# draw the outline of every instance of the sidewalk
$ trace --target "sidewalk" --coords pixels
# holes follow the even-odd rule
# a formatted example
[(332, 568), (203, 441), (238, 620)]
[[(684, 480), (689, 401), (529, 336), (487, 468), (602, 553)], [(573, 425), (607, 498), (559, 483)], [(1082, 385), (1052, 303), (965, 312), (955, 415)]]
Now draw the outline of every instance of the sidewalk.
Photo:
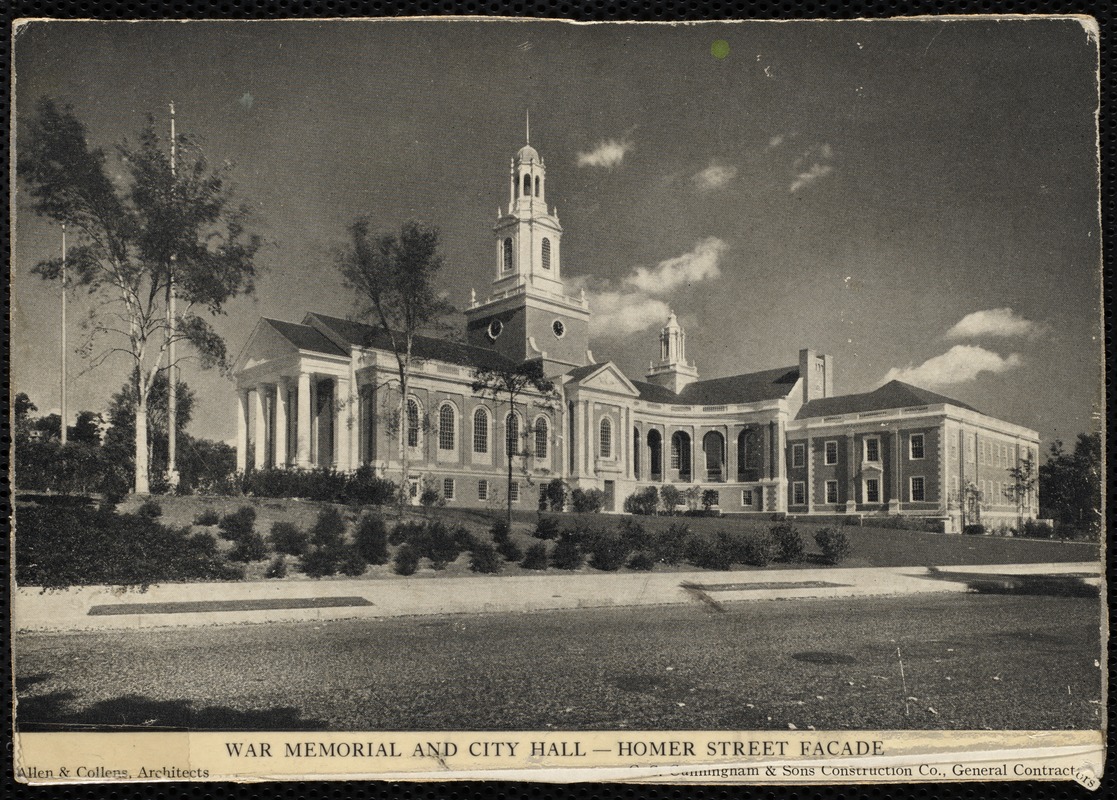
[(1101, 583), (1102, 567), (1097, 561), (1080, 563), (960, 566), (951, 567), (815, 568), (792, 570), (702, 571), (638, 574), (582, 573), (511, 577), (355, 579), (258, 582), (162, 584), (141, 592), (102, 587), (84, 587), (46, 594), (35, 588), (18, 588), (13, 595), (14, 628), (26, 631), (60, 631), (126, 629), (288, 621), (375, 618), (462, 613), (525, 612), (543, 610), (701, 603), (714, 607), (730, 602), (806, 598), (830, 598), (968, 591), (967, 578), (982, 576), (1078, 576), (1095, 586)]

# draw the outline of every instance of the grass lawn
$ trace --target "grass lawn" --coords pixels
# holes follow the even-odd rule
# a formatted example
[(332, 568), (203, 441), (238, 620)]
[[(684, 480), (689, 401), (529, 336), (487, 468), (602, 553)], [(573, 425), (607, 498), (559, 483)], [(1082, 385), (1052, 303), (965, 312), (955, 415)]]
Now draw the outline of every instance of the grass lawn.
[[(1003, 538), (991, 536), (963, 536), (874, 527), (843, 526), (852, 544), (851, 556), (840, 566), (852, 567), (938, 566), (1091, 561), (1100, 558), (1097, 544)], [(194, 525), (194, 520), (204, 509), (214, 509), (220, 516), (249, 504), (256, 510), (256, 530), (266, 537), (274, 522), (287, 521), (307, 531), (314, 523), (324, 503), (294, 499), (174, 496), (156, 498), (164, 511), (160, 521), (168, 525), (217, 532), (217, 528)], [(649, 530), (661, 530), (678, 523), (685, 523), (693, 531), (741, 530), (764, 533), (774, 524), (768, 518), (633, 517)], [(475, 535), (485, 538), (494, 519), (503, 518), (503, 512), (442, 507), (424, 512), (410, 509), (405, 511), (405, 519), (438, 519), (449, 525), (463, 525)], [(820, 565), (814, 535), (823, 524), (795, 521), (806, 546), (805, 562), (789, 564), (774, 563), (765, 569), (781, 569)], [(523, 551), (537, 540), (531, 536), (538, 514), (516, 510), (513, 516), (513, 538)], [(598, 529), (616, 526), (625, 515), (579, 514), (559, 514), (560, 525), (564, 527), (580, 523)], [(469, 556), (465, 553), (443, 570), (433, 570), (425, 560), (414, 577), (470, 576)], [(389, 565), (370, 566), (364, 577), (390, 579), (396, 577)], [(248, 564), (247, 579), (262, 579), (270, 558)], [(501, 575), (530, 575), (539, 573), (505, 562)], [(362, 509), (338, 506), (352, 529)], [(290, 558), (291, 566), (286, 580), (310, 580), (295, 568), (295, 560)], [(688, 564), (671, 567), (656, 565), (656, 571), (690, 571), (696, 568)], [(121, 512), (133, 511), (140, 503), (132, 497), (120, 505)], [(390, 528), (396, 523), (394, 509), (382, 509)], [(754, 571), (758, 568), (739, 566), (739, 571)], [(222, 548), (231, 548), (231, 543), (221, 541)], [(593, 571), (587, 565), (580, 571)]]

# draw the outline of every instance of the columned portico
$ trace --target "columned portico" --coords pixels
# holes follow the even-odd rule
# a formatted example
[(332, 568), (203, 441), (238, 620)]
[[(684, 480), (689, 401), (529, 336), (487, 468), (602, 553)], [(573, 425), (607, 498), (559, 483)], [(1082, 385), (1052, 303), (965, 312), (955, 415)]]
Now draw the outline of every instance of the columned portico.
[(279, 377), (276, 386), (276, 392), (274, 422), (275, 426), (274, 445), (274, 465), (279, 468), (286, 467), (288, 462), (287, 450), (289, 427), (289, 382), (287, 377)]
[(297, 390), (296, 411), (297, 415), (296, 436), (296, 466), (303, 469), (310, 467), (311, 463), (311, 408), (312, 404), (311, 393), (311, 374), (301, 371), (297, 380)]

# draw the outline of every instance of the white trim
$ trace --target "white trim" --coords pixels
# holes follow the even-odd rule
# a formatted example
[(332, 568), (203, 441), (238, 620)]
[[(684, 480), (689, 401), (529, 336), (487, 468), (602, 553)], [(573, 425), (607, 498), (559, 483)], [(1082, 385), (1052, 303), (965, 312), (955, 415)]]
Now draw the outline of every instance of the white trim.
[[(862, 444), (862, 448), (863, 462), (867, 464), (883, 464), (883, 453), (881, 447), (881, 437), (878, 435), (869, 435), (863, 437)], [(875, 441), (877, 458), (873, 459), (869, 459), (869, 443)]]
[[(919, 475), (915, 476), (909, 476), (909, 502), (926, 502), (926, 481), (925, 476)], [(916, 480), (920, 480), (920, 494), (923, 495), (919, 498), (916, 498), (914, 489)]]
[[(436, 456), (438, 460), (456, 460), (457, 453), (461, 442), (461, 434), (460, 413), (455, 402), (448, 399), (443, 399), (438, 404), (438, 419)], [(451, 409), (452, 433), (453, 439), (451, 448), (443, 448), (443, 428), (442, 411), (447, 408)]]
[[(838, 440), (826, 440), (824, 443), (824, 465), (831, 466), (839, 464), (839, 453)], [(832, 462), (830, 459), (830, 446), (833, 445), (833, 452), (834, 458)]]
[[(926, 455), (926, 438), (924, 433), (910, 433), (908, 439), (908, 452), (909, 460), (924, 460)], [(917, 456), (915, 454), (914, 442), (917, 438), (919, 438), (921, 455)]]
[[(840, 497), (838, 481), (833, 479), (824, 481), (824, 504), (836, 504), (840, 502)], [(832, 485), (834, 490), (833, 496), (835, 499), (831, 500), (829, 491)]]
[[(881, 503), (881, 478), (879, 477), (867, 477), (863, 479), (862, 484), (863, 491), (862, 494), (862, 504), (877, 504)], [(870, 499), (869, 486), (870, 483), (876, 483), (876, 499)]]
[[(792, 481), (792, 492), (790, 505), (801, 506), (807, 505), (806, 483), (803, 481)], [(802, 496), (802, 500), (800, 501), (796, 499), (797, 494), (801, 492)]]
[(792, 468), (802, 468), (806, 466), (806, 447), (805, 443), (800, 442), (792, 443)]
[[(443, 478), (442, 495), (447, 502), (453, 502), (456, 498), (456, 482), (454, 478), (450, 477)], [(445, 490), (449, 488), (449, 493)]]

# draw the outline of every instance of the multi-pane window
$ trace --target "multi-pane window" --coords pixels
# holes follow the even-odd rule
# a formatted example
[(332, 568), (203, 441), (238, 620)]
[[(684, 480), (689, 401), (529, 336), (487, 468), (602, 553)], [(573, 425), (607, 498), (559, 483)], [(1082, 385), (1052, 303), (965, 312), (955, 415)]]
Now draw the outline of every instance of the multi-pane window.
[(910, 458), (916, 460), (924, 458), (925, 450), (925, 441), (924, 434), (912, 434), (910, 438)]
[(513, 240), (509, 237), (504, 240), (503, 245), (503, 271), (508, 272), (512, 271), (513, 267)]
[(542, 269), (551, 269), (551, 244), (549, 238), (543, 238), (542, 243)]
[(407, 401), (407, 446), (412, 448), (419, 447), (420, 417), (418, 403), (413, 399), (409, 398)]
[(742, 506), (751, 507), (754, 505), (754, 499), (753, 490), (749, 489), (744, 489), (742, 492), (742, 498), (741, 500)]
[(602, 418), (599, 427), (599, 453), (601, 458), (607, 459), (612, 457), (612, 428), (611, 421), (607, 418)]
[(443, 497), (447, 500), (453, 500), (455, 497), (455, 481), (451, 478), (445, 478), (443, 482)]
[(826, 465), (834, 465), (838, 463), (838, 445), (837, 441), (826, 441), (824, 447), (824, 461)]
[(829, 504), (834, 504), (838, 503), (838, 482), (835, 480), (829, 480), (825, 482), (825, 502)]
[(487, 500), (489, 495), (489, 486), (487, 480), (482, 479), (478, 481), (478, 491), (477, 495), (479, 500)]
[(921, 502), (925, 500), (925, 479), (921, 476), (913, 476), (910, 480), (910, 491), (911, 501), (916, 502)]
[(535, 453), (536, 459), (546, 459), (548, 455), (548, 444), (549, 430), (547, 420), (541, 417), (536, 420), (534, 433)]
[(440, 408), (439, 417), (439, 448), (442, 450), (454, 450), (455, 446), (455, 425), (456, 421), (454, 408), (447, 403)]
[(870, 462), (880, 462), (880, 439), (875, 437), (865, 439), (865, 461)]
[(520, 498), (520, 483), (513, 481), (509, 488), (509, 498), (511, 502), (519, 502)]
[(474, 416), (473, 435), (473, 452), (483, 454), (488, 452), (489, 426), (488, 413), (482, 408), (478, 408), (475, 412)]
[(518, 445), (519, 435), (519, 419), (515, 414), (509, 413), (506, 418), (506, 452), (509, 457), (516, 455), (519, 451)]
[(792, 503), (795, 505), (805, 505), (806, 501), (806, 497), (805, 482), (797, 481), (792, 484)]
[(805, 466), (805, 444), (794, 444), (792, 447), (792, 467), (801, 467)]
[(874, 478), (865, 480), (865, 502), (870, 503), (876, 503), (880, 502), (880, 486), (879, 479)]

